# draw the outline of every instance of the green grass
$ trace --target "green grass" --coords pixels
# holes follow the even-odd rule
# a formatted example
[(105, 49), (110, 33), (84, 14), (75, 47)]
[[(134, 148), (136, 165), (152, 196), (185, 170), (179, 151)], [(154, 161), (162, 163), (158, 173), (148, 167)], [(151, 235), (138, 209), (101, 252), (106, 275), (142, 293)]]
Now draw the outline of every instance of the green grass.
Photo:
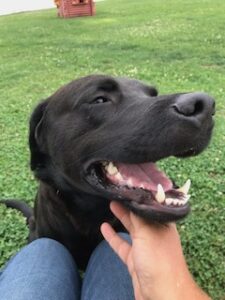
[[(216, 300), (225, 299), (225, 137), (225, 36), (224, 32), (225, 24), (224, 14), (225, 4), (224, 0), (191, 0), (187, 1), (179, 0), (139, 0), (108, 0), (97, 4), (97, 15), (93, 17), (78, 18), (66, 20), (57, 18), (54, 10), (0, 17), (0, 160), (0, 198), (23, 198), (32, 204), (34, 199), (36, 184), (29, 170), (29, 154), (27, 144), (27, 125), (29, 116), (35, 104), (52, 93), (61, 85), (77, 77), (92, 73), (103, 73), (133, 77), (155, 84), (163, 94), (184, 91), (206, 91), (217, 99), (217, 110), (215, 132), (211, 145), (200, 157), (183, 160), (170, 158), (161, 163), (171, 177), (181, 184), (188, 178), (192, 178), (192, 214), (179, 225), (185, 252), (192, 273), (199, 284)], [(26, 242), (27, 231), (23, 217), (18, 213), (0, 205), (0, 261), (1, 265)]]

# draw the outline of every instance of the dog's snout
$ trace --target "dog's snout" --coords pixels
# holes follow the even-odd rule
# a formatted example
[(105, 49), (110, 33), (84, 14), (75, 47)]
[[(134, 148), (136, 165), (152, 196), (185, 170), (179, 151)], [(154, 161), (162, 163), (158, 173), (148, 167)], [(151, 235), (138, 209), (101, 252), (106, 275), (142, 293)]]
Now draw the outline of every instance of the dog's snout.
[(213, 99), (208, 95), (204, 93), (188, 93), (190, 94), (185, 94), (181, 95), (178, 97), (173, 105), (173, 108), (177, 114), (187, 118), (192, 118), (192, 120), (196, 119), (201, 122), (202, 122), (206, 119), (210, 118), (215, 112), (215, 103)]

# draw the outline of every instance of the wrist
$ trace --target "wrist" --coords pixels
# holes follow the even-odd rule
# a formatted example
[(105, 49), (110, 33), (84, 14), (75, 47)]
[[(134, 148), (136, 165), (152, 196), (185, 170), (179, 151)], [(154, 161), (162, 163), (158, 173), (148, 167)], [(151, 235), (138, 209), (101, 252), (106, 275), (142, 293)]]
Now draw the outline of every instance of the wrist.
[(149, 288), (147, 293), (147, 289), (145, 289), (145, 294), (144, 292), (143, 300), (191, 300), (189, 299), (198, 300), (210, 300), (211, 298), (199, 288), (190, 274), (191, 273), (186, 273), (188, 274), (179, 275), (175, 281), (174, 278), (168, 278), (168, 280), (164, 282), (164, 284), (161, 283), (160, 285), (155, 285), (153, 286), (158, 286), (157, 290), (154, 289), (152, 284)]

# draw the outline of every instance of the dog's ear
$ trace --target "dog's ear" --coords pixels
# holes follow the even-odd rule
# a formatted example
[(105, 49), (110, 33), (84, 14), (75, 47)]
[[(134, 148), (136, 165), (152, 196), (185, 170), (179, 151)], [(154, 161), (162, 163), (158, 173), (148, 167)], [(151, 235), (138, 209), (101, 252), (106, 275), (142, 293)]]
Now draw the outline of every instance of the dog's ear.
[(29, 143), (30, 151), (30, 156), (31, 154), (30, 160), (31, 170), (34, 170), (43, 166), (45, 162), (46, 158), (46, 156), (43, 152), (41, 148), (41, 144), (43, 143), (42, 129), (44, 116), (45, 116), (46, 109), (48, 105), (48, 100), (46, 100), (38, 104), (38, 105), (33, 112), (30, 119)]

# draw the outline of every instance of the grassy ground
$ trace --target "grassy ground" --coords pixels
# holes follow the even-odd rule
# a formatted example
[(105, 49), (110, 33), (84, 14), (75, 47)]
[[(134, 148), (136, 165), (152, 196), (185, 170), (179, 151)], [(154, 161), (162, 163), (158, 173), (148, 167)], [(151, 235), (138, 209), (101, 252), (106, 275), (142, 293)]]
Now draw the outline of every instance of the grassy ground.
[[(179, 225), (186, 256), (192, 272), (199, 284), (217, 300), (225, 299), (225, 168), (224, 160), (225, 156), (225, 89), (224, 85), (225, 71), (225, 21), (224, 17), (225, 5), (224, 0), (191, 0), (187, 1), (177, 0), (166, 1), (158, 0), (143, 0), (139, 1), (129, 0), (108, 0), (97, 4), (97, 16), (90, 18), (79, 18), (67, 20), (58, 19), (54, 10), (0, 17), (0, 132), (0, 197), (8, 198), (12, 197), (25, 199), (32, 204), (35, 192), (36, 184), (29, 170), (29, 156), (27, 144), (27, 124), (30, 113), (37, 102), (51, 94), (58, 87), (74, 78), (91, 73), (106, 73), (114, 75), (123, 75), (138, 78), (155, 84), (163, 94), (184, 91), (205, 91), (217, 98), (217, 110), (215, 132), (211, 145), (206, 152), (199, 157), (186, 160), (168, 159), (160, 164), (180, 185), (188, 178), (192, 178), (192, 214)], [(26, 242), (27, 231), (23, 217), (18, 213), (0, 206), (0, 261), (1, 265)]]

